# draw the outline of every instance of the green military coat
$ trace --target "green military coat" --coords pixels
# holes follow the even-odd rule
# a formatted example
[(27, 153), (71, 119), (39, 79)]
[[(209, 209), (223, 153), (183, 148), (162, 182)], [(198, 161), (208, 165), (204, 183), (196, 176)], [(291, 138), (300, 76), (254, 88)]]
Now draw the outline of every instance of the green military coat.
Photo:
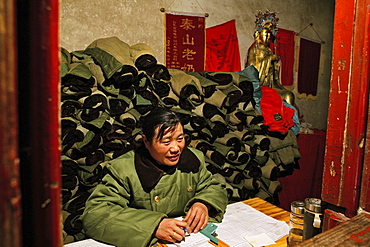
[(226, 190), (215, 180), (205, 166), (203, 154), (198, 150), (191, 148), (185, 148), (176, 167), (166, 167), (162, 171), (156, 164), (144, 147), (135, 152), (131, 151), (110, 162), (106, 166), (109, 172), (103, 179), (102, 183), (97, 186), (86, 203), (86, 207), (83, 216), (83, 226), (87, 236), (119, 247), (129, 247), (150, 246), (158, 240), (153, 235), (157, 227), (163, 218), (184, 216), (194, 202), (201, 201), (212, 207), (209, 211), (210, 221), (221, 222), (227, 205), (227, 197)]

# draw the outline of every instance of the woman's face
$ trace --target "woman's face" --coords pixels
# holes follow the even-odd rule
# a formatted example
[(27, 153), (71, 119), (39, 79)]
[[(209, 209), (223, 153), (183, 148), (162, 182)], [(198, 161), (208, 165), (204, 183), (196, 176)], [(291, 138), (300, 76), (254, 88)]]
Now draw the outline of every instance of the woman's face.
[(145, 145), (152, 157), (160, 164), (164, 165), (173, 166), (177, 164), (179, 160), (181, 154), (185, 146), (185, 141), (184, 137), (183, 128), (181, 124), (177, 124), (177, 125), (173, 131), (168, 130), (170, 129), (165, 130), (164, 134), (162, 139), (157, 139), (159, 127), (155, 130), (155, 135), (151, 143), (148, 141), (144, 135), (143, 138)]

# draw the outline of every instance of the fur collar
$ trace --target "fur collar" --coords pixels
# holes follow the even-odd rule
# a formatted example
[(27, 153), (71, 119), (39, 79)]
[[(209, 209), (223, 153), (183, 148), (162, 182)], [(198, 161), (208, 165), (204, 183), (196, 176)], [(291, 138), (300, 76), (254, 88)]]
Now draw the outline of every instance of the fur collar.
[(200, 162), (194, 153), (185, 147), (180, 157), (179, 161), (177, 165), (173, 167), (160, 165), (151, 157), (148, 150), (144, 147), (141, 147), (136, 150), (135, 155), (135, 168), (144, 191), (149, 192), (153, 189), (165, 172), (169, 174), (173, 174), (177, 169), (181, 171), (186, 173), (193, 172), (195, 173), (199, 171)]

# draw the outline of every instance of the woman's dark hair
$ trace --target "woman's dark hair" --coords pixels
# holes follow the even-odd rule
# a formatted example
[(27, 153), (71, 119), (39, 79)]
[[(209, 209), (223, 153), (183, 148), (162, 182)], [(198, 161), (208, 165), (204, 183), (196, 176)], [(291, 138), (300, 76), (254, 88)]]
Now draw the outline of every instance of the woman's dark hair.
[(153, 139), (155, 134), (155, 130), (159, 127), (158, 133), (157, 140), (160, 140), (163, 136), (166, 130), (166, 129), (170, 128), (170, 131), (176, 130), (175, 129), (180, 122), (180, 118), (178, 117), (176, 113), (166, 108), (159, 107), (154, 109), (149, 113), (149, 114), (144, 117), (142, 124), (142, 131), (143, 133), (146, 137), (149, 142), (152, 142)]

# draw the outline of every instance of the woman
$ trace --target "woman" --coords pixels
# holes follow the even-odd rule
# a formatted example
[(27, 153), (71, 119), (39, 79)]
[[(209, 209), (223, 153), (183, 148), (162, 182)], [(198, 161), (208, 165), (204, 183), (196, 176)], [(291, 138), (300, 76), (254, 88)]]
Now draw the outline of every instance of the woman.
[[(94, 191), (87, 202), (83, 217), (83, 224), (86, 235), (100, 241), (119, 246), (149, 246), (158, 241), (179, 242), (185, 237), (185, 229), (189, 232), (196, 232), (205, 227), (209, 220), (221, 222), (227, 203), (226, 191), (219, 183), (212, 179), (212, 174), (206, 169), (202, 152), (185, 146), (183, 127), (178, 117), (175, 113), (164, 108), (157, 108), (148, 114), (143, 122), (143, 146), (134, 151), (129, 152), (107, 164), (108, 173)], [(180, 216), (185, 216), (182, 220), (172, 219)]]

